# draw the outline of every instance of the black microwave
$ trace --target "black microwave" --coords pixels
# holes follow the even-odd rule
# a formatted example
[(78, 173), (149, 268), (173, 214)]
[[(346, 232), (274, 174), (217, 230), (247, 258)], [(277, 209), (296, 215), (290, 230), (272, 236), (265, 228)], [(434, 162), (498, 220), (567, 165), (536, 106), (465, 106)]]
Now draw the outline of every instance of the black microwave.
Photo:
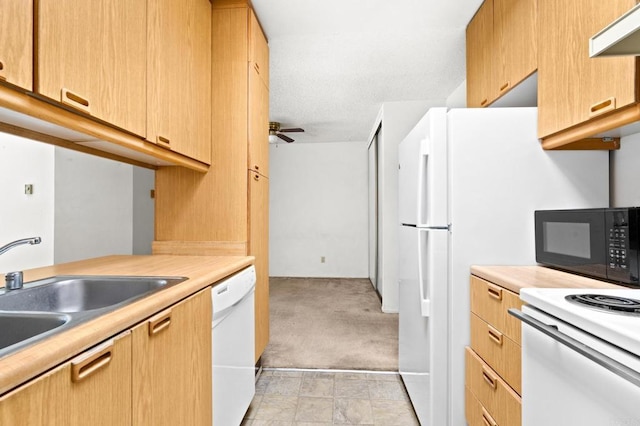
[(629, 208), (605, 208), (562, 210), (545, 210), (535, 211), (535, 237), (536, 261), (540, 264), (595, 278), (602, 279), (617, 283), (640, 287), (639, 278), (639, 250), (640, 206)]

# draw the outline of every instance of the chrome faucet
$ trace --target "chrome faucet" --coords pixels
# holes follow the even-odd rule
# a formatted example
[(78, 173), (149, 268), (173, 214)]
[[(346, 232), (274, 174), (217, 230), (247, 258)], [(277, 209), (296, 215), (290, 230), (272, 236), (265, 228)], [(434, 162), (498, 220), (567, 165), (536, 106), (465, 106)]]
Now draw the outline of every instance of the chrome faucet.
[[(17, 271), (15, 272), (10, 272), (5, 275), (5, 291), (8, 291), (20, 289), (23, 287), (23, 275), (22, 271)], [(0, 255), (13, 248), (22, 245), (28, 244), (32, 245), (41, 243), (41, 237), (33, 237), (18, 240), (11, 242), (1, 247), (0, 248)]]

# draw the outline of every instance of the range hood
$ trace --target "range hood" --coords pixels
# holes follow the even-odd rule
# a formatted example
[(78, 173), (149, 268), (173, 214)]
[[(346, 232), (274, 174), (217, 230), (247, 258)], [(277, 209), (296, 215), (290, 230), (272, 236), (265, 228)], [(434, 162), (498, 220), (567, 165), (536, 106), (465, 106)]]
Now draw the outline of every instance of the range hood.
[(640, 3), (599, 32), (590, 38), (590, 57), (617, 56), (640, 56)]

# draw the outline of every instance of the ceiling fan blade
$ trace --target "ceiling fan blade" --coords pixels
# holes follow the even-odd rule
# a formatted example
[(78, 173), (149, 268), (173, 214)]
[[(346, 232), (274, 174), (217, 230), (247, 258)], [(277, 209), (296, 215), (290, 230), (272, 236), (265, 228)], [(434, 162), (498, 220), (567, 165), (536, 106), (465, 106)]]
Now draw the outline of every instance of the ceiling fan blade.
[(279, 132), (276, 136), (285, 141), (289, 143), (294, 142), (294, 139), (291, 138), (285, 135), (279, 134)]
[(278, 131), (283, 132), (304, 132), (304, 129), (300, 128), (288, 128), (286, 129), (281, 129)]

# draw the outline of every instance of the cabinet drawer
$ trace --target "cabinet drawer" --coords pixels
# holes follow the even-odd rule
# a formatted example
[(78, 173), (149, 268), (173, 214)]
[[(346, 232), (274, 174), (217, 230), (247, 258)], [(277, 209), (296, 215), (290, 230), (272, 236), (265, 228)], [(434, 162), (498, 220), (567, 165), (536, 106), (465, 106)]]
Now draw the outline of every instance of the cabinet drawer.
[(482, 405), (468, 387), (465, 387), (465, 413), (468, 426), (499, 426), (491, 414)]
[(508, 337), (484, 321), (472, 312), (471, 316), (471, 348), (499, 374), (518, 394), (521, 394), (521, 347)]
[(491, 415), (495, 421), (497, 425), (521, 426), (521, 399), (519, 395), (507, 385), (505, 381), (470, 348), (468, 346), (465, 350), (466, 364), (466, 385), (472, 393)]
[(504, 288), (479, 278), (471, 275), (471, 311), (490, 324), (519, 345), (521, 345), (521, 325), (519, 321), (508, 314), (507, 310), (511, 308), (521, 309), (522, 305), (519, 295)]

